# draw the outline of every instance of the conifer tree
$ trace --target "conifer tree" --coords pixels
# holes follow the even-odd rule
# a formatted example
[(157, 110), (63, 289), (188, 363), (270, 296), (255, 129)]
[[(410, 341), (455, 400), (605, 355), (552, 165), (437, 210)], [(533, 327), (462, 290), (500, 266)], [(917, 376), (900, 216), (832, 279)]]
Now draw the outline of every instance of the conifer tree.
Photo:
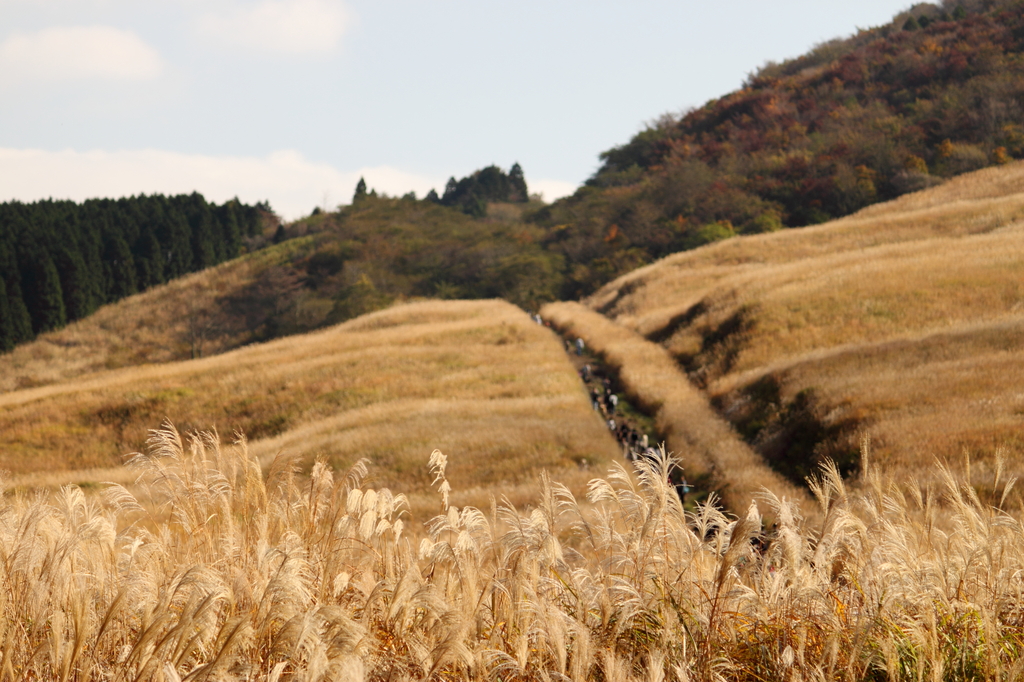
[(24, 300), (20, 283), (20, 274), (15, 256), (12, 250), (7, 249), (4, 244), (0, 242), (0, 278), (3, 282), (6, 295), (6, 318), (2, 323), (5, 329), (3, 336), (15, 344), (30, 340), (33, 336), (30, 316)]
[(136, 267), (137, 281), (139, 288), (144, 290), (162, 283), (166, 281), (164, 275), (164, 259), (159, 242), (153, 230), (147, 225), (143, 230), (133, 252)]
[(6, 287), (4, 279), (0, 276), (0, 353), (10, 350), (15, 346), (16, 342), (14, 335), (9, 303), (7, 296)]
[(191, 234), (191, 242), (193, 258), (193, 268), (199, 271), (216, 263), (214, 244), (215, 238), (213, 220), (209, 206), (203, 197), (195, 192), (187, 198), (186, 207)]
[(458, 183), (453, 175), (447, 182), (445, 188), (441, 201), (444, 205), (450, 205), (454, 202), (456, 194), (458, 190)]
[(511, 168), (508, 175), (512, 190), (508, 200), (515, 202), (525, 202), (529, 200), (528, 190), (523, 171), (519, 163), (517, 161)]
[(88, 270), (80, 252), (62, 245), (56, 248), (53, 259), (57, 267), (65, 310), (67, 320), (71, 321), (84, 318), (93, 312), (99, 306), (99, 292), (95, 290), (92, 275)]
[(127, 243), (119, 232), (113, 229), (107, 229), (103, 235), (104, 293), (106, 302), (113, 302), (137, 292), (136, 276), (133, 257)]
[(367, 186), (364, 178), (360, 177), (354, 192), (353, 199), (353, 204), (367, 197)]
[(56, 329), (66, 324), (67, 320), (59, 276), (56, 268), (48, 253), (37, 245), (32, 245), (25, 256), (22, 272), (22, 282), (25, 296), (32, 320), (32, 331), (37, 334)]

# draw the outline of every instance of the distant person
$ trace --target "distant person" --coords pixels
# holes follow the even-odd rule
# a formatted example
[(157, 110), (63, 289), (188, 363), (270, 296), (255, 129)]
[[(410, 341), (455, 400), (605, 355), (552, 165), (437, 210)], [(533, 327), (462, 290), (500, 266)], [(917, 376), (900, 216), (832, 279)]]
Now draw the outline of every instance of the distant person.
[(582, 377), (584, 382), (590, 382), (592, 377), (592, 373), (591, 368), (589, 364), (585, 364), (581, 371), (582, 373)]
[(614, 414), (616, 410), (618, 402), (618, 398), (616, 394), (612, 393), (608, 395), (609, 413)]
[(576, 349), (576, 355), (581, 356), (583, 351), (585, 347), (585, 341), (581, 338), (577, 338), (575, 343)]
[(607, 423), (609, 429), (614, 433), (616, 429), (616, 424), (614, 420), (615, 419), (609, 419)]

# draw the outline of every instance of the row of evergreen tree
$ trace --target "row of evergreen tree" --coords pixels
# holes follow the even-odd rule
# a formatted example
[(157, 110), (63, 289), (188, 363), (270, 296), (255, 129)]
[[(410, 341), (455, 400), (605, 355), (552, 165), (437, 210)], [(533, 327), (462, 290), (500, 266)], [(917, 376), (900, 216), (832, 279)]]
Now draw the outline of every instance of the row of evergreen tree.
[(194, 271), (200, 270), (241, 254), (245, 238), (257, 235), (262, 231), (263, 216), (271, 214), (268, 204), (246, 205), (234, 199), (221, 205), (207, 202), (201, 194), (170, 196), (157, 195), (81, 202), (45, 200), (29, 204), (14, 202), (0, 204), (0, 352), (94, 312), (98, 307)]

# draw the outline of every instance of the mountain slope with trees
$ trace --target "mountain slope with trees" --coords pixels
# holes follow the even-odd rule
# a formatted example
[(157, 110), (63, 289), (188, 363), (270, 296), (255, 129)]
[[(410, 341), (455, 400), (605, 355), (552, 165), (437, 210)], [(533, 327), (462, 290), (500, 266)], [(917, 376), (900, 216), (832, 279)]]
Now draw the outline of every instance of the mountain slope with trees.
[(983, 2), (920, 4), (885, 25), (821, 45), (805, 55), (778, 65), (770, 63), (749, 77), (743, 88), (679, 116), (666, 115), (625, 144), (601, 154), (602, 166), (575, 195), (552, 205), (537, 218), (550, 232), (545, 246), (563, 255), (568, 268), (560, 296), (572, 299), (589, 293), (606, 280), (666, 255), (738, 234), (752, 234), (819, 223), (854, 212), (867, 205), (942, 182), (946, 178), (1024, 156), (1024, 12), (1019, 2)]
[[(305, 238), (282, 260), (267, 259), (266, 277), (230, 304), (246, 315), (248, 332), (231, 336), (258, 341), (334, 323), (408, 297), (502, 297), (531, 310), (550, 300), (580, 298), (621, 274), (665, 256), (739, 234), (761, 233), (818, 223), (988, 165), (1000, 165), (1024, 154), (1024, 15), (1019, 4), (968, 2), (963, 4), (917, 5), (888, 24), (821, 45), (802, 57), (762, 68), (739, 90), (680, 116), (665, 116), (625, 144), (601, 154), (602, 166), (573, 196), (546, 206), (530, 200), (522, 167), (486, 167), (418, 201), (412, 193), (399, 199), (379, 196), (361, 180), (351, 205), (278, 227), (273, 242)], [(5, 274), (0, 306), (0, 347), (5, 349), (131, 292), (238, 254), (238, 237), (260, 233), (260, 209), (233, 204), (203, 209), (201, 196), (91, 202), (73, 210), (61, 201), (32, 205), (37, 217), (15, 220), (29, 208), (15, 203), (0, 208), (0, 266)], [(117, 218), (89, 218), (110, 209)], [(75, 234), (76, 220), (91, 227)], [(225, 292), (217, 311), (229, 308)]]

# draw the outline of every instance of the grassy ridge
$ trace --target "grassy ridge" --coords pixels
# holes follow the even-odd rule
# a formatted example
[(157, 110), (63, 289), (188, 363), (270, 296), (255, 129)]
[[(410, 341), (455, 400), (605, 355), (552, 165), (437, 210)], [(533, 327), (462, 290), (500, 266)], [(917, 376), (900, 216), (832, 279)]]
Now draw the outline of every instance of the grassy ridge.
[(707, 507), (687, 517), (665, 475), (649, 464), (632, 475), (618, 466), (590, 484), (586, 505), (560, 485), (544, 481), (539, 505), (528, 515), (505, 503), (486, 511), (450, 504), (447, 471), (460, 463), (435, 451), (429, 475), (439, 487), (430, 524), (407, 517), (405, 495), (365, 485), (362, 464), (342, 473), (318, 463), (300, 484), (285, 457), (275, 461), (268, 475), (245, 449), (222, 448), (209, 433), (184, 442), (174, 429), (162, 429), (133, 464), (142, 481), (136, 494), (115, 485), (99, 501), (69, 485), (54, 501), (10, 495), (0, 498), (0, 537), (7, 559), (0, 564), (4, 632), (0, 679), (149, 680), (574, 680), (825, 680), (1018, 679), (1024, 671), (1024, 622), (1019, 567), (1024, 560), (1024, 530), (1019, 519), (981, 503), (967, 480), (941, 470), (942, 494), (894, 484), (869, 471), (861, 493), (849, 493), (834, 468), (815, 483), (821, 522), (808, 526), (776, 500), (764, 507), (779, 523), (766, 538), (757, 508), (734, 521)]
[(373, 459), (375, 480), (387, 485), (401, 484), (410, 495), (430, 484), (420, 465), (425, 455), (439, 445), (459, 455), (462, 466), (449, 472), (454, 483), (484, 499), (495, 489), (521, 501), (534, 496), (539, 469), (559, 470), (582, 486), (588, 476), (582, 469), (618, 457), (618, 448), (593, 410), (557, 338), (518, 309), (502, 301), (452, 302), (404, 304), (308, 335), (295, 336), (197, 360), (125, 368), (0, 395), (0, 429), (5, 435), (0, 466), (15, 475), (14, 484), (28, 486), (73, 481), (128, 480), (121, 466), (124, 453), (143, 450), (148, 431), (168, 417), (185, 430), (216, 428), (222, 434), (244, 433), (265, 465), (283, 450), (309, 463), (316, 455), (344, 468), (363, 456)]
[(735, 513), (742, 513), (765, 488), (780, 498), (785, 498), (809, 515), (813, 512), (810, 498), (802, 488), (797, 487), (767, 467), (760, 457), (738, 438), (729, 425), (716, 415), (703, 395), (690, 385), (669, 354), (662, 348), (576, 303), (552, 303), (542, 308), (542, 314), (566, 334), (581, 338), (612, 367), (632, 398), (654, 414), (658, 430), (667, 436), (667, 447), (681, 462), (685, 474), (691, 481), (707, 477), (711, 486), (719, 491), (726, 506)]
[(999, 448), (1015, 455), (1021, 453), (1020, 331), (1024, 325), (1024, 229), (1024, 195), (1019, 191), (1024, 165), (1015, 164), (959, 177), (938, 187), (869, 208), (845, 219), (796, 231), (738, 238), (670, 257), (609, 284), (589, 299), (589, 305), (664, 345), (751, 443), (794, 479), (801, 479), (825, 456), (836, 458), (847, 473), (856, 467), (860, 437), (870, 436), (877, 458), (898, 475), (915, 476), (931, 469), (932, 457), (959, 457), (966, 450), (976, 459), (978, 482), (994, 479), (994, 457)]

